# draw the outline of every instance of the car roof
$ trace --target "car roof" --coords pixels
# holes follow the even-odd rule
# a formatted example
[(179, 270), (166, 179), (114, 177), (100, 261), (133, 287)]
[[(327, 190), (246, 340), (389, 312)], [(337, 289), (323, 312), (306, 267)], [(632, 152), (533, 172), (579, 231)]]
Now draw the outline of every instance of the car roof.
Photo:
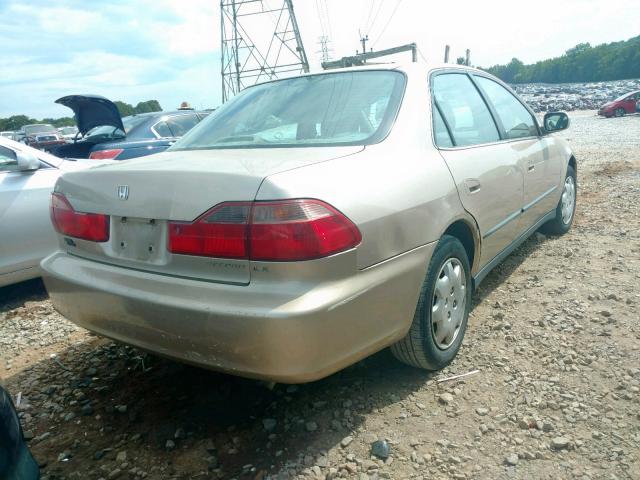
[(269, 83), (287, 79), (334, 73), (364, 71), (378, 71), (382, 70), (395, 71), (400, 71), (412, 76), (415, 75), (424, 75), (436, 70), (444, 69), (466, 71), (472, 73), (482, 73), (491, 75), (480, 69), (463, 65), (447, 63), (413, 62), (389, 62), (387, 63), (369, 63), (365, 65), (316, 71), (301, 74), (296, 76), (274, 79), (263, 82), (247, 87), (247, 89), (257, 85), (263, 85)]

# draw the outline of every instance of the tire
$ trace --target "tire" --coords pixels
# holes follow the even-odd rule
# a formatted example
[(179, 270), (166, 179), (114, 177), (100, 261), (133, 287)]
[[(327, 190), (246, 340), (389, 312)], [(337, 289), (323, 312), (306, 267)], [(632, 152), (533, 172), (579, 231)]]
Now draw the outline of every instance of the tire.
[(622, 108), (617, 108), (614, 112), (614, 116), (617, 117), (621, 117), (625, 115), (626, 113), (626, 111)]
[[(394, 356), (403, 363), (426, 370), (439, 370), (448, 365), (455, 357), (460, 347), (466, 330), (471, 303), (472, 286), (469, 262), (465, 249), (459, 240), (452, 236), (444, 235), (439, 242), (432, 256), (420, 294), (413, 321), (409, 331), (403, 339), (390, 347)], [(434, 325), (435, 303), (439, 303), (440, 312), (446, 313), (450, 309), (453, 314), (448, 318), (440, 315), (440, 325), (444, 325), (445, 329), (440, 328), (441, 336), (448, 332), (439, 342), (438, 335), (438, 324)], [(457, 284), (457, 278), (464, 282), (462, 288), (455, 286), (455, 295), (451, 296), (448, 286)], [(436, 284), (439, 279), (443, 281), (440, 288), (436, 293)], [(450, 277), (454, 281), (448, 283), (444, 280)], [(450, 295), (443, 298), (442, 291)], [(452, 270), (447, 270), (447, 265), (451, 266)]]
[[(575, 215), (577, 192), (577, 180), (575, 171), (573, 167), (568, 165), (563, 185), (563, 189), (561, 197), (556, 208), (556, 214), (555, 218), (551, 220), (541, 227), (541, 231), (546, 234), (557, 235), (562, 235), (568, 232), (572, 225)], [(568, 210), (563, 213), (565, 205), (564, 202), (570, 199), (572, 197), (572, 203), (570, 211), (570, 216), (566, 215)], [(568, 186), (568, 182), (573, 185), (573, 191), (567, 191)], [(569, 197), (565, 197), (566, 193)]]

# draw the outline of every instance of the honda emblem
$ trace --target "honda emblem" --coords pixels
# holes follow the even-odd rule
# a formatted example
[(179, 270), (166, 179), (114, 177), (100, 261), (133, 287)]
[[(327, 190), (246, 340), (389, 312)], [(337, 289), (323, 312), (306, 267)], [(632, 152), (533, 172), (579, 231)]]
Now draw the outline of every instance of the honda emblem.
[(129, 186), (127, 185), (119, 185), (117, 189), (118, 194), (118, 198), (123, 201), (128, 199), (129, 193)]

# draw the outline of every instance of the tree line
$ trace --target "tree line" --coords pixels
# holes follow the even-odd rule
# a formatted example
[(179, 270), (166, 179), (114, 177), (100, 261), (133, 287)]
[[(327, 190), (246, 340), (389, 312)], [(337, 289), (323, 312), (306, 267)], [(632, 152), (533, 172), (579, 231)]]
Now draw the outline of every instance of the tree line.
[(588, 43), (581, 43), (566, 51), (562, 56), (537, 62), (533, 64), (526, 65), (515, 57), (507, 65), (497, 65), (483, 69), (508, 83), (561, 83), (607, 81), (640, 78), (640, 35), (625, 41), (603, 44), (593, 47)]
[[(44, 123), (53, 125), (54, 127), (75, 126), (75, 121), (73, 117), (50, 118), (44, 118), (39, 120), (23, 115), (16, 115), (6, 118), (0, 118), (0, 131), (13, 131), (20, 130), (23, 125)], [(136, 106), (120, 101), (113, 101), (117, 107), (121, 116), (123, 117), (136, 114), (162, 111), (162, 107), (157, 100), (147, 100), (149, 101), (139, 102)]]

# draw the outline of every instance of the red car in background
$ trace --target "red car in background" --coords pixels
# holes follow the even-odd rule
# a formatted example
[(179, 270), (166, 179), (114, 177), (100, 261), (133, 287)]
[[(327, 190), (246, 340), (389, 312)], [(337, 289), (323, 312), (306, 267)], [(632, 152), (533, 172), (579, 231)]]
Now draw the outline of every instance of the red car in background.
[(599, 115), (607, 117), (620, 117), (626, 114), (632, 114), (640, 111), (640, 90), (625, 94), (614, 100), (605, 104), (599, 109), (598, 114)]

